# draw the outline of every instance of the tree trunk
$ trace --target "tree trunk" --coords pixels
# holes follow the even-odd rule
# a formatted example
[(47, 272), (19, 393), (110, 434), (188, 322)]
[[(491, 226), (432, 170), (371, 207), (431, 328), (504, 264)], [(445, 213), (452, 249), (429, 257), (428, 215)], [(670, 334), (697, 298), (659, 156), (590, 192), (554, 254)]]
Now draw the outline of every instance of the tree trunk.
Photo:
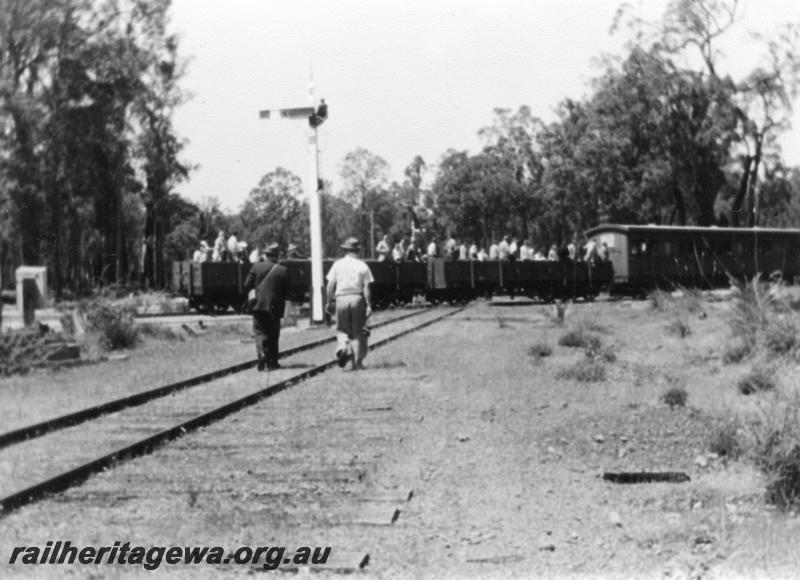
[(673, 180), (672, 187), (672, 192), (674, 203), (674, 207), (673, 214), (670, 219), (671, 224), (676, 214), (677, 215), (678, 223), (677, 225), (686, 225), (686, 209), (682, 191), (676, 180)]

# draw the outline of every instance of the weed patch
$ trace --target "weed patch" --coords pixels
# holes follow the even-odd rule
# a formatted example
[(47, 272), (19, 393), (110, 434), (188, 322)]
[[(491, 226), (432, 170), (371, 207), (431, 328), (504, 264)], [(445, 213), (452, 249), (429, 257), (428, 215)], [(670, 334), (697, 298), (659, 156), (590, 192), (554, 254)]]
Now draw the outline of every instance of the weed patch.
[(552, 348), (548, 343), (539, 342), (529, 347), (528, 352), (529, 355), (538, 359), (548, 357), (552, 355)]
[(573, 348), (585, 348), (590, 347), (595, 348), (599, 348), (601, 344), (600, 338), (589, 331), (582, 324), (568, 331), (559, 338), (558, 345)]
[(725, 364), (732, 364), (739, 363), (752, 353), (753, 346), (742, 340), (735, 340), (734, 342), (730, 343), (726, 346), (722, 355), (722, 359)]
[(130, 306), (117, 306), (105, 299), (100, 298), (92, 300), (81, 305), (87, 324), (87, 331), (99, 335), (100, 344), (107, 350), (114, 350), (134, 347), (138, 338), (138, 329), (135, 322), (135, 308)]
[(661, 401), (672, 408), (677, 407), (685, 407), (688, 397), (687, 391), (681, 387), (672, 387), (662, 394)]
[(773, 390), (775, 388), (774, 373), (771, 369), (763, 365), (759, 365), (752, 368), (750, 372), (739, 380), (737, 384), (739, 392), (744, 395), (748, 395), (763, 391)]
[(667, 327), (668, 332), (677, 336), (681, 338), (685, 338), (691, 334), (691, 328), (687, 319), (681, 316), (677, 316)]
[(766, 489), (766, 501), (783, 508), (800, 506), (800, 399), (796, 396), (790, 399), (786, 398), (774, 403), (767, 408), (763, 408), (758, 420), (750, 424), (749, 433), (753, 440), (752, 452), (755, 463), (767, 475), (769, 482)]
[(561, 369), (555, 376), (559, 379), (574, 380), (591, 383), (604, 381), (606, 378), (606, 369), (602, 362), (592, 359), (582, 359), (571, 366)]
[(739, 428), (736, 422), (730, 421), (717, 426), (712, 432), (709, 441), (709, 450), (722, 458), (734, 460), (741, 456), (743, 452), (742, 442), (740, 441)]

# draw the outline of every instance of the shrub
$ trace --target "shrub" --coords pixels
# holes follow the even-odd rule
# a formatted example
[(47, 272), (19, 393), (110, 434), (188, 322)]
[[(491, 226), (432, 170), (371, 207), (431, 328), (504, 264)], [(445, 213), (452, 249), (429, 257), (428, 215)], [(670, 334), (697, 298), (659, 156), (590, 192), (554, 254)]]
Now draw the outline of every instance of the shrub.
[(560, 379), (575, 380), (582, 382), (601, 382), (605, 380), (606, 376), (606, 370), (604, 365), (599, 361), (592, 359), (582, 359), (572, 366), (562, 369), (557, 373), (556, 378)]
[(772, 354), (780, 356), (791, 354), (795, 349), (797, 345), (797, 329), (792, 319), (783, 317), (775, 317), (769, 321), (764, 329), (764, 344), (767, 350)]
[(591, 337), (595, 340), (589, 340), (585, 348), (585, 355), (590, 359), (594, 359), (609, 363), (612, 363), (616, 361), (616, 355), (611, 346), (603, 344), (598, 337)]
[(135, 308), (128, 306), (117, 306), (106, 300), (99, 298), (91, 301), (83, 305), (88, 331), (98, 333), (104, 348), (111, 350), (134, 347), (138, 337), (138, 329), (135, 322)]
[(795, 396), (793, 399), (782, 400), (762, 411), (760, 418), (752, 424), (750, 432), (754, 443), (753, 452), (756, 465), (765, 472), (769, 481), (766, 490), (767, 501), (783, 508), (797, 506), (800, 502), (800, 400)]
[(723, 458), (730, 459), (736, 459), (742, 454), (743, 450), (742, 444), (739, 437), (739, 429), (736, 422), (729, 421), (716, 427), (713, 431), (709, 443), (709, 447), (710, 451)]
[(775, 389), (774, 372), (770, 369), (762, 365), (753, 367), (750, 372), (738, 381), (738, 388), (741, 394), (748, 395), (762, 391)]
[(585, 348), (595, 344), (598, 349), (601, 342), (599, 337), (590, 333), (582, 326), (578, 326), (561, 336), (558, 343), (561, 346), (577, 348)]
[(529, 355), (537, 358), (541, 358), (548, 357), (552, 355), (552, 348), (549, 344), (540, 342), (529, 347), (528, 352)]
[(727, 345), (723, 353), (722, 358), (723, 362), (727, 364), (731, 364), (740, 362), (752, 352), (752, 346), (745, 341), (741, 340), (737, 340), (733, 343)]
[(688, 397), (687, 391), (681, 387), (672, 387), (661, 395), (661, 401), (671, 407), (685, 407)]
[(678, 316), (667, 326), (667, 330), (671, 333), (676, 335), (680, 337), (680, 338), (684, 338), (691, 334), (691, 328), (689, 324), (688, 320), (682, 317)]

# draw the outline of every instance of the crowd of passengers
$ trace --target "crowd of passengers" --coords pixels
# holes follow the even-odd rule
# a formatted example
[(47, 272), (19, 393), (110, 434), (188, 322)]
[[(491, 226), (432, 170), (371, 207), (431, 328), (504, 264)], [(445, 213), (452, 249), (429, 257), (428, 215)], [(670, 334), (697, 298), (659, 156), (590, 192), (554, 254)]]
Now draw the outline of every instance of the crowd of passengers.
[(453, 261), (584, 261), (591, 262), (608, 260), (608, 245), (604, 242), (598, 245), (595, 239), (591, 239), (579, 249), (576, 243), (565, 244), (560, 248), (553, 243), (545, 255), (541, 249), (537, 249), (532, 242), (526, 241), (519, 243), (516, 238), (506, 235), (503, 239), (490, 245), (488, 251), (474, 242), (469, 245), (452, 237), (440, 244), (432, 237), (426, 246), (414, 240), (409, 241), (405, 238), (393, 244), (387, 235), (374, 248), (379, 261), (390, 260), (396, 262), (420, 262), (440, 258)]
[[(575, 243), (564, 244), (560, 248), (554, 243), (545, 254), (544, 249), (536, 248), (532, 242), (526, 241), (519, 243), (517, 239), (509, 235), (504, 236), (499, 242), (492, 243), (487, 250), (473, 242), (468, 246), (466, 242), (452, 237), (440, 244), (432, 237), (427, 245), (412, 237), (411, 241), (405, 237), (394, 244), (386, 234), (377, 245), (375, 251), (378, 261), (409, 262), (422, 262), (439, 258), (454, 261), (573, 261), (599, 262), (607, 260), (609, 251), (606, 242), (598, 244), (593, 237), (580, 247)], [(200, 241), (200, 247), (193, 253), (193, 262), (234, 262), (253, 263), (263, 259), (257, 246), (248, 253), (248, 242), (239, 241), (235, 232), (226, 237), (225, 232), (220, 231), (213, 245), (209, 246), (205, 241)], [(296, 245), (290, 244), (287, 250), (286, 257), (290, 259), (304, 258), (297, 253)]]

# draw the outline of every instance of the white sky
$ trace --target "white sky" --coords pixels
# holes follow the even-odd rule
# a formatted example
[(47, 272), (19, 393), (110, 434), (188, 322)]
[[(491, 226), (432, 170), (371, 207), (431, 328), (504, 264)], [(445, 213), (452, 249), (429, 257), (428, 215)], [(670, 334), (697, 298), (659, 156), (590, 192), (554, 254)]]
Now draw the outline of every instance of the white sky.
[[(338, 189), (340, 164), (347, 153), (362, 146), (390, 163), (392, 180), (403, 181), (403, 170), (417, 154), (434, 165), (448, 149), (479, 151), (478, 129), (492, 124), (494, 107), (530, 106), (534, 115), (551, 122), (555, 106), (566, 97), (578, 99), (590, 92), (588, 82), (600, 72), (591, 62), (603, 52), (621, 53), (626, 34), (608, 35), (619, 0), (292, 0), (281, 2), (262, 0), (173, 0), (172, 29), (181, 35), (181, 53), (193, 59), (183, 86), (195, 96), (176, 113), (176, 131), (190, 142), (183, 157), (201, 167), (177, 190), (194, 202), (214, 195), (229, 209), (237, 209), (263, 175), (282, 165), (304, 179), (309, 174), (306, 121), (259, 120), (258, 110), (309, 106), (309, 77), (312, 66), (317, 98), (326, 98), (331, 116), (321, 128), (322, 175)], [(770, 32), (778, 22), (800, 20), (800, 5), (794, 0), (739, 0), (745, 2), (742, 36), (732, 38), (723, 69), (739, 81), (753, 67), (753, 47), (744, 40), (743, 27)], [(790, 165), (800, 165), (800, 121), (796, 112), (793, 132), (782, 140), (785, 158)], [(659, 17), (667, 0), (647, 0), (647, 15)]]

